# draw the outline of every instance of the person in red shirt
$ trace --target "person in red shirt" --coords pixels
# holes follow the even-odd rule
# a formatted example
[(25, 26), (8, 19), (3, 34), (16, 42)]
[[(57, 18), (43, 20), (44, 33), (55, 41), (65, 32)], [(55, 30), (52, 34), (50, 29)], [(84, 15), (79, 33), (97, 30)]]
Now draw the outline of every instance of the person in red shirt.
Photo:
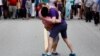
[(9, 1), (9, 5), (16, 6), (16, 5), (18, 1), (19, 0), (7, 0)]
[(10, 17), (11, 18), (15, 19), (16, 17), (15, 18), (17, 9), (17, 4), (18, 0), (8, 0), (9, 9)]

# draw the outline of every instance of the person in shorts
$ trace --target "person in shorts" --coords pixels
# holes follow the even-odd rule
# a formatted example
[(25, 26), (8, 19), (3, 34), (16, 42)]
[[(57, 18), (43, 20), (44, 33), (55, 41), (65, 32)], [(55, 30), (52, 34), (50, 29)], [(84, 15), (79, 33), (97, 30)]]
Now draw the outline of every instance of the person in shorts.
[[(56, 51), (59, 39), (59, 35), (58, 37), (57, 35), (53, 42), (52, 50), (52, 52), (53, 50), (52, 55), (59, 55), (58, 51), (57, 53)], [(44, 25), (44, 26), (47, 30), (47, 31), (51, 30), (49, 29), (52, 28), (53, 24), (52, 24), (47, 21), (42, 20), (42, 21)], [(55, 13), (56, 12), (57, 12), (56, 9), (57, 8), (53, 8), (49, 9), (49, 14), (51, 18), (53, 17), (57, 17), (56, 13)], [(48, 52), (48, 48), (44, 51), (47, 53)], [(43, 6), (42, 7), (46, 5), (45, 3), (42, 3)], [(52, 11), (55, 11), (54, 13), (52, 13)], [(41, 15), (40, 18), (42, 18)], [(39, 14), (40, 14), (40, 13), (39, 12)]]
[(76, 13), (78, 16), (77, 15), (78, 19), (81, 19), (81, 13), (80, 15), (81, 11), (82, 0), (75, 0), (75, 5)]
[(74, 49), (70, 41), (67, 37), (67, 31), (66, 33), (67, 29), (67, 24), (65, 20), (61, 18), (61, 12), (58, 11), (56, 12), (52, 9), (52, 13), (55, 14), (56, 13), (57, 15), (57, 17), (53, 17), (51, 18), (49, 13), (48, 12), (50, 8), (51, 10), (51, 7), (44, 7), (40, 10), (42, 11), (40, 12), (42, 17), (42, 21), (46, 21), (50, 23), (52, 24), (50, 25), (54, 24), (53, 25), (49, 30), (50, 34), (48, 40), (49, 38), (48, 45), (49, 45), (48, 48), (48, 52), (45, 54), (41, 56), (51, 56), (52, 54), (52, 50), (53, 42), (56, 37), (56, 35), (57, 37), (60, 32), (61, 34), (61, 35), (64, 41), (69, 48), (71, 52), (70, 55), (71, 56), (75, 56)]

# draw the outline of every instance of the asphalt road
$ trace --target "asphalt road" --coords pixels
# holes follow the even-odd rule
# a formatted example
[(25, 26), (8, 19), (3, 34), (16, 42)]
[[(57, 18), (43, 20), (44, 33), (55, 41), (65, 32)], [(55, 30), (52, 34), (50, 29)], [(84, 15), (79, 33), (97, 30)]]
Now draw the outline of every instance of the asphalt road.
[[(28, 20), (0, 20), (0, 56), (41, 56), (41, 54), (44, 50), (44, 33), (43, 26), (40, 20), (34, 19), (35, 20), (32, 19)], [(72, 41), (74, 48), (75, 46), (75, 51), (77, 55), (78, 56), (99, 56), (100, 52), (100, 25), (98, 26), (96, 26), (92, 23), (94, 22), (88, 23), (84, 22), (86, 21), (80, 20), (69, 20), (71, 21), (67, 21), (68, 25), (68, 38)], [(66, 46), (62, 39), (60, 38), (59, 44), (57, 50), (61, 55), (62, 56), (68, 56), (70, 52), (68, 48)]]

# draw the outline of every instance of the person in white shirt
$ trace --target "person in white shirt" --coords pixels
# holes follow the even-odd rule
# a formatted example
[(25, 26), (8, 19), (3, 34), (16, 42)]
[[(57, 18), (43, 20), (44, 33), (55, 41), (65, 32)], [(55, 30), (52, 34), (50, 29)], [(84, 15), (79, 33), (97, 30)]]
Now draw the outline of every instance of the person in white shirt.
[(2, 0), (0, 0), (0, 18), (2, 15), (2, 7), (3, 3)]
[(31, 16), (33, 19), (36, 15), (35, 6), (35, 2), (36, 1), (32, 0), (31, 9)]

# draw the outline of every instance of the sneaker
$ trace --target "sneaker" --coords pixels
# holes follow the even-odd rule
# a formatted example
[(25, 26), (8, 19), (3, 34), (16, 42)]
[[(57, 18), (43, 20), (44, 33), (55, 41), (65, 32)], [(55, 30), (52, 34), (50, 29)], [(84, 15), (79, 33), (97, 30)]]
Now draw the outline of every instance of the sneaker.
[(76, 54), (75, 53), (71, 53), (71, 54), (68, 55), (70, 56), (76, 56)]
[(46, 55), (49, 56), (53, 56), (51, 55)]
[(42, 56), (51, 56), (53, 55), (42, 54)]
[(52, 53), (52, 55), (59, 55), (59, 53)]
[(47, 56), (47, 54), (42, 54), (42, 56)]

